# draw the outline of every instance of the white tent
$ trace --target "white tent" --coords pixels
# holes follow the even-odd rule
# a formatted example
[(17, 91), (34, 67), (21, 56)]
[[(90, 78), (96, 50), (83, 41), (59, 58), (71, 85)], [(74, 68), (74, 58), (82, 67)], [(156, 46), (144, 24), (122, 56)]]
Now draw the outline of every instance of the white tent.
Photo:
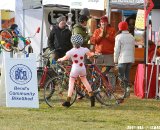
[[(59, 4), (62, 3), (66, 3), (66, 1), (64, 0), (56, 1), (44, 0), (43, 3), (44, 3), (43, 5), (41, 0), (5, 0), (3, 3), (3, 0), (0, 4), (0, 10), (2, 10), (2, 9), (15, 11), (15, 23), (17, 24), (25, 37), (33, 35), (36, 31), (39, 26), (41, 29), (40, 34), (38, 34), (32, 39), (31, 40), (32, 43), (31, 44), (35, 53), (38, 54), (39, 54), (43, 47), (46, 47), (47, 43), (47, 33), (45, 30), (49, 31), (48, 27), (47, 30), (45, 25), (44, 27), (45, 23), (49, 28), (48, 24), (50, 23), (46, 23), (47, 19), (48, 13), (50, 10), (58, 10), (57, 3)], [(69, 7), (68, 10), (69, 12)], [(5, 6), (6, 5), (8, 6)]]
[[(42, 51), (43, 48), (47, 46), (47, 41), (48, 37), (47, 36), (49, 32), (49, 28), (48, 15), (51, 10), (55, 10), (68, 11), (69, 13), (69, 7), (79, 9), (86, 8), (98, 10), (104, 10), (104, 0), (96, 1), (76, 0), (68, 0), (66, 3), (66, 0), (5, 0), (3, 3), (3, 0), (0, 4), (0, 10), (2, 9), (6, 9), (15, 11), (15, 21), (16, 23), (22, 31), (23, 35), (27, 37), (33, 35), (38, 27), (42, 28), (41, 29), (40, 34), (38, 34), (32, 39), (31, 40), (32, 43), (31, 44), (35, 53), (38, 54)], [(7, 5), (6, 7), (3, 5)], [(81, 6), (76, 6), (79, 5)]]

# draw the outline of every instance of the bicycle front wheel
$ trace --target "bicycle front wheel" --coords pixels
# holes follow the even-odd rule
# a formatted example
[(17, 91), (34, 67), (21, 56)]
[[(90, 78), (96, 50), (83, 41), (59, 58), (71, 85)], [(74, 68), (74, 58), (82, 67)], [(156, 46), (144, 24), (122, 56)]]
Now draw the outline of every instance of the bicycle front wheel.
[[(69, 78), (65, 79), (67, 81), (66, 84), (62, 76), (56, 76), (58, 77), (54, 77), (47, 81), (46, 85), (45, 83), (44, 92), (44, 99), (48, 106), (52, 107), (61, 105), (64, 101), (66, 101), (68, 93), (68, 79)], [(76, 86), (72, 95), (72, 96), (70, 104), (71, 102), (71, 106), (75, 101), (77, 97), (77, 93)]]
[(103, 105), (108, 106), (115, 105), (117, 101), (116, 102), (116, 97), (115, 97), (113, 92), (111, 88), (111, 86), (108, 86), (111, 84), (108, 84), (108, 80), (106, 78), (106, 81), (103, 81), (102, 77), (100, 76), (96, 73), (95, 72), (93, 80), (92, 89), (94, 92), (95, 98), (96, 96), (97, 101)]

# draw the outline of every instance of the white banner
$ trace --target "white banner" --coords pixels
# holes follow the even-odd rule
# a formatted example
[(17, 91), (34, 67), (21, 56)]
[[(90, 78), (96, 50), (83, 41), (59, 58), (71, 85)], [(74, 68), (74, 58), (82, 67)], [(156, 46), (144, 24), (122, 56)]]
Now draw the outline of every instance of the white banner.
[(70, 6), (70, 8), (75, 9), (81, 9), (85, 8), (97, 10), (104, 10), (104, 0), (68, 0), (66, 3), (66, 0), (43, 0), (43, 5), (54, 4), (55, 6), (55, 4), (59, 5)]
[(5, 80), (6, 98), (6, 106), (8, 107), (12, 107), (35, 108), (39, 108), (38, 92), (37, 81), (36, 61), (36, 59), (35, 55), (32, 54), (30, 57), (24, 58), (11, 58), (9, 54), (5, 52), (3, 56), (4, 66), (3, 65), (5, 72)]
[(81, 9), (85, 8), (97, 10), (104, 10), (104, 0), (70, 0), (70, 8), (77, 9)]
[(46, 5), (52, 4), (56, 5), (60, 5), (69, 6), (70, 4), (70, 0), (66, 1), (67, 0), (43, 0), (43, 3), (41, 4)]

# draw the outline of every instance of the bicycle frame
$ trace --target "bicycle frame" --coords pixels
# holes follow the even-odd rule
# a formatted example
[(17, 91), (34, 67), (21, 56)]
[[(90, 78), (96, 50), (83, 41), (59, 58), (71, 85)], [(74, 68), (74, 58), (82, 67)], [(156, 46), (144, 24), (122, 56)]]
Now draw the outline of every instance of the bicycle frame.
[(41, 78), (40, 81), (40, 88), (42, 88), (42, 85), (43, 87), (47, 76), (48, 70), (48, 66), (45, 66), (43, 69), (43, 73)]
[[(106, 89), (111, 90), (112, 90), (112, 87), (110, 82), (109, 81), (108, 77), (105, 76), (100, 69), (96, 63), (96, 59), (97, 57), (95, 54), (94, 59), (92, 64), (87, 64), (86, 67), (88, 67), (92, 68), (92, 77), (94, 77), (94, 73), (98, 73), (98, 74), (101, 78), (104, 83)], [(107, 79), (106, 80), (106, 78), (107, 78)]]

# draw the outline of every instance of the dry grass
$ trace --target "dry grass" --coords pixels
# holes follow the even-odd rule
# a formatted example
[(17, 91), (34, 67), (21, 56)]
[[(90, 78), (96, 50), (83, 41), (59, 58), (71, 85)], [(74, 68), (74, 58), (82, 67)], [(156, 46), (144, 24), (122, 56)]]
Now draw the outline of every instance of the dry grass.
[(98, 103), (96, 103), (96, 107), (91, 108), (88, 100), (83, 100), (78, 102), (78, 101), (69, 108), (64, 108), (61, 106), (55, 106), (54, 108), (50, 108), (42, 101), (39, 109), (32, 109), (12, 108), (0, 107), (0, 130), (123, 130), (131, 128), (139, 129), (143, 127), (145, 129), (151, 129), (152, 126), (160, 126), (160, 104), (159, 100), (151, 99), (138, 99), (132, 94), (130, 98), (126, 100), (123, 104), (116, 106), (112, 107), (108, 107), (102, 106)]

